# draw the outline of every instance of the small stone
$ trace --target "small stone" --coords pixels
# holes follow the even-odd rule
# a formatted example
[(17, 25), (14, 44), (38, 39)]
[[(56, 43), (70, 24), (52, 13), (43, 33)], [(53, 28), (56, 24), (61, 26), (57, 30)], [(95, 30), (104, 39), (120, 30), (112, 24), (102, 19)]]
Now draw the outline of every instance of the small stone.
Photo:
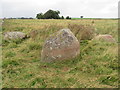
[(103, 34), (105, 35), (100, 35), (96, 36), (93, 40), (101, 40), (107, 42), (114, 42), (115, 44), (116, 41), (112, 36), (108, 34)]
[(4, 40), (9, 40), (22, 39), (26, 38), (26, 34), (25, 34), (22, 32), (7, 32), (5, 33), (4, 34)]

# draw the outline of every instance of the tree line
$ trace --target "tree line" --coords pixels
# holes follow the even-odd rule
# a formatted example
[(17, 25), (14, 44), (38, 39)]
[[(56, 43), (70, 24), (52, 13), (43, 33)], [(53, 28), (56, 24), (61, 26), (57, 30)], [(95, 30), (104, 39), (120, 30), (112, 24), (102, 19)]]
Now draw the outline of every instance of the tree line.
[[(59, 17), (60, 11), (48, 10), (48, 11), (43, 14), (44, 13), (38, 13), (36, 16), (37, 19), (65, 19), (65, 17), (63, 16), (60, 17), (60, 15)], [(66, 19), (71, 19), (71, 17), (67, 16)]]

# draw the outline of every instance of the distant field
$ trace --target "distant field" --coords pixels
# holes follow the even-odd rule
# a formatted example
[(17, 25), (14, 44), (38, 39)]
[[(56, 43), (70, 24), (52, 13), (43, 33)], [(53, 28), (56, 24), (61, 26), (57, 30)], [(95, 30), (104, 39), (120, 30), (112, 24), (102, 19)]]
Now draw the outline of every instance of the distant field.
[(73, 19), (77, 20), (79, 19), (83, 19), (96, 20), (117, 20), (117, 18), (70, 18)]
[[(3, 84), (3, 88), (117, 88), (118, 86), (118, 44), (116, 43), (112, 43), (97, 41), (83, 40), (85, 41), (80, 42), (80, 55), (73, 59), (59, 62), (51, 63), (41, 63), (40, 60), (42, 47), (45, 40), (49, 35), (63, 28), (67, 28), (69, 23), (74, 24), (81, 24), (85, 25), (88, 24), (92, 24), (93, 19), (71, 20), (44, 20), (30, 19), (26, 20), (18, 19), (8, 19), (10, 20), (5, 19), (3, 24), (2, 31), (2, 33), (10, 31), (20, 31), (25, 33), (28, 34), (33, 30), (38, 30), (39, 34), (34, 38), (36, 39), (30, 38), (26, 39), (22, 41), (21, 40), (13, 41), (8, 42), (4, 40), (2, 42), (3, 45), (2, 50), (2, 64)], [(96, 29), (96, 33), (99, 34), (109, 34), (113, 36), (116, 40), (117, 42), (118, 36), (118, 20), (105, 19), (103, 20), (94, 20), (94, 28)]]

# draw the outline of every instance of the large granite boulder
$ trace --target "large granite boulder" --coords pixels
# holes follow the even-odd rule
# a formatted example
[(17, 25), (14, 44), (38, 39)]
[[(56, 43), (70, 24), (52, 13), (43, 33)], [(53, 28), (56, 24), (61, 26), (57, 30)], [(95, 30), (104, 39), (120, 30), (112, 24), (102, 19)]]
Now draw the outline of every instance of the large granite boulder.
[(93, 40), (99, 40), (107, 42), (111, 42), (115, 43), (116, 41), (112, 36), (108, 34), (103, 34), (105, 35), (97, 35), (96, 38), (95, 36)]
[(4, 40), (10, 40), (23, 39), (26, 37), (26, 34), (21, 32), (8, 32), (4, 33)]
[(61, 30), (57, 32), (52, 35), (45, 41), (41, 54), (41, 61), (44, 62), (50, 62), (63, 60), (73, 58), (79, 54), (80, 52), (80, 47), (79, 43), (77, 39), (72, 32), (68, 29), (61, 29)]

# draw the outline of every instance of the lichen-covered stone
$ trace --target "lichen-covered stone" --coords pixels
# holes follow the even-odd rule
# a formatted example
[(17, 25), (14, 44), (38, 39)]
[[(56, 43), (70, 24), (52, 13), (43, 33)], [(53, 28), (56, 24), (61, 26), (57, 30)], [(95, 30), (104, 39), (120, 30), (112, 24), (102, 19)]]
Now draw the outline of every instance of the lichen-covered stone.
[(63, 60), (71, 58), (73, 58), (79, 54), (80, 52), (80, 47), (79, 43), (77, 39), (69, 29), (63, 29), (61, 30), (56, 33), (55, 33), (48, 38), (45, 42), (41, 53), (41, 61), (44, 62), (49, 62)]
[(93, 40), (101, 40), (107, 42), (111, 42), (115, 43), (116, 41), (112, 36), (108, 34), (103, 34), (105, 35), (100, 35), (96, 36)]
[(8, 32), (4, 33), (4, 40), (9, 40), (22, 39), (26, 37), (26, 34), (22, 32)]

